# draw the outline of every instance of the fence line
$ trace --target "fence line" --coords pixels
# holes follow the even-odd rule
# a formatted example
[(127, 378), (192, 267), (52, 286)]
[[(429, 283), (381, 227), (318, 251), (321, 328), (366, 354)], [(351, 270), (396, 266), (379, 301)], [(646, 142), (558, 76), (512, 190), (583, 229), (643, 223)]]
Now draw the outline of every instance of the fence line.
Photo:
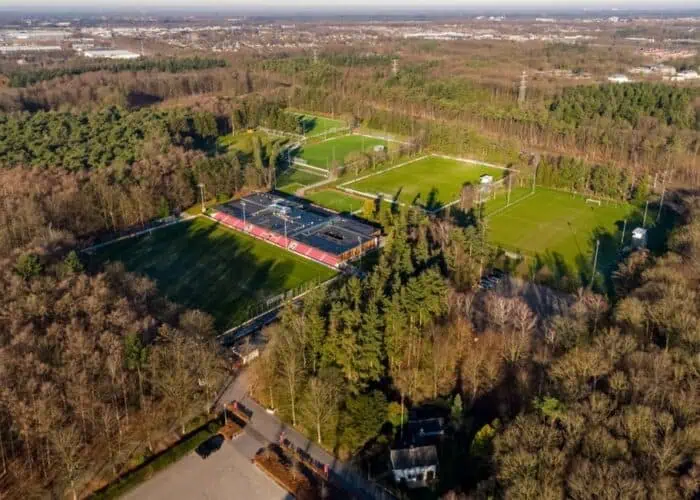
[(360, 136), (377, 139), (384, 140), (408, 146), (412, 144), (409, 142), (403, 141), (396, 139), (391, 135), (375, 135), (366, 133), (358, 132), (352, 132), (352, 135)]
[(136, 237), (150, 232), (193, 219), (200, 215), (187, 215), (185, 216), (170, 216), (160, 220), (165, 222), (161, 224), (126, 234), (111, 240), (90, 246), (79, 251), (82, 253), (89, 253), (100, 248), (128, 239)]
[(404, 166), (424, 159), (429, 157), (431, 155), (424, 155), (407, 161), (389, 168), (381, 170), (377, 172), (373, 172), (369, 174), (356, 178), (344, 183), (339, 185), (339, 187), (343, 187), (366, 179)]
[(301, 167), (309, 169), (316, 171), (320, 173), (325, 177), (329, 177), (329, 171), (325, 169), (311, 165), (304, 160), (298, 159), (294, 159), (292, 163), (295, 167)]
[(482, 161), (470, 159), (439, 154), (433, 153), (432, 155), (440, 158), (472, 164), (476, 165), (480, 165), (498, 169), (510, 171), (519, 172), (519, 170), (517, 169), (494, 164)]

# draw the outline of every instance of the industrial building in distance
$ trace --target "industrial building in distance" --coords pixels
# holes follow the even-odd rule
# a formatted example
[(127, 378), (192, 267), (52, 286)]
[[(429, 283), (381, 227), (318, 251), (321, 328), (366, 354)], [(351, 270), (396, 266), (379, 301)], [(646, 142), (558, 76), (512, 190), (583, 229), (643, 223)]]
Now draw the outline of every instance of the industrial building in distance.
[(378, 246), (380, 242), (380, 230), (373, 226), (323, 209), (270, 193), (257, 193), (217, 206), (213, 213), (212, 217), (225, 225), (288, 250), (304, 257), (337, 269), (347, 262)]

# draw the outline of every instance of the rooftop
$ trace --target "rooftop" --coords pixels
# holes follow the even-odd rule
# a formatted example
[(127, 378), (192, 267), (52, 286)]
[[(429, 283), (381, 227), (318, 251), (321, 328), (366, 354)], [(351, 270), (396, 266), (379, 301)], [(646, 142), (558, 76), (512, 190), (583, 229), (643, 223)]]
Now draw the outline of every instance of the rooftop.
[(340, 255), (358, 246), (374, 239), (378, 234), (378, 229), (368, 224), (319, 209), (295, 200), (281, 197), (272, 193), (258, 193), (218, 206), (217, 210), (233, 216), (246, 222), (263, 228), (334, 255)]
[(400, 470), (433, 465), (438, 464), (437, 448), (433, 445), (428, 446), (414, 447), (409, 448), (390, 450), (390, 456), (391, 463), (394, 470)]

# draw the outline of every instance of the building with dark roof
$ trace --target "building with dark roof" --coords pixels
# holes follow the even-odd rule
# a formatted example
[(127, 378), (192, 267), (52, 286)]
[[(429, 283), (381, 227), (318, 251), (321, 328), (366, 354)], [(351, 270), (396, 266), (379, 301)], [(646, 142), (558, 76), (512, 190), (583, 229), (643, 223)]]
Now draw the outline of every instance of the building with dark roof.
[(380, 231), (376, 227), (299, 201), (281, 197), (272, 193), (256, 193), (218, 206), (212, 216), (217, 220), (233, 228), (269, 242), (305, 257), (336, 268), (378, 246), (380, 241)]
[(394, 480), (400, 484), (405, 484), (407, 487), (412, 488), (428, 486), (437, 479), (438, 469), (438, 455), (436, 446), (430, 444), (429, 446), (411, 447), (400, 449), (394, 449), (390, 451), (390, 463)]

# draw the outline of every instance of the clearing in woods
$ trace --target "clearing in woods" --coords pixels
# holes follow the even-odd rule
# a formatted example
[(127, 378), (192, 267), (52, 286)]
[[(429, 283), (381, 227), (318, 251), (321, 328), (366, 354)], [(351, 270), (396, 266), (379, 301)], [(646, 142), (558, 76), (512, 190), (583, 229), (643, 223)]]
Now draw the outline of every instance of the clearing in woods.
[(112, 261), (122, 261), (128, 271), (145, 275), (154, 280), (162, 293), (174, 302), (210, 313), (216, 320), (218, 330), (227, 329), (248, 318), (249, 308), (270, 297), (298, 287), (313, 280), (324, 281), (337, 274), (333, 270), (251, 237), (237, 232), (201, 216), (192, 220), (154, 231), (149, 234), (117, 242), (102, 248), (91, 258), (97, 265)]

